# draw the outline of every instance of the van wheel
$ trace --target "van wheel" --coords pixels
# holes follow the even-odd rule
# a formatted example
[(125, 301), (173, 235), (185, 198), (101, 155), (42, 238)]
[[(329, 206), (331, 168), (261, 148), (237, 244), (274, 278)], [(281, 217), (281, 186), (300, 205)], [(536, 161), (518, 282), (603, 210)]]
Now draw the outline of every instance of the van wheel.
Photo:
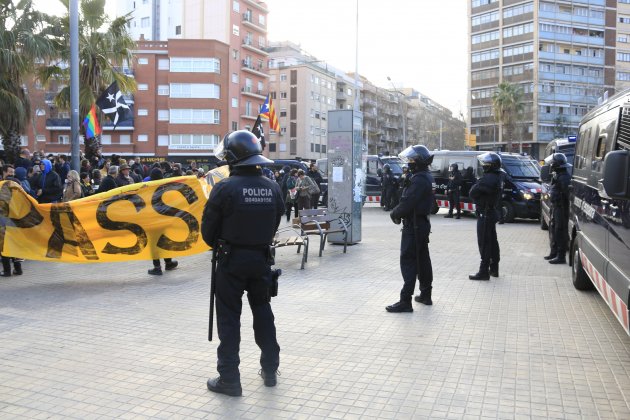
[(439, 206), (438, 206), (436, 201), (434, 199), (433, 205), (431, 209), (431, 214), (435, 215), (436, 214), (437, 214), (439, 210)]
[(502, 201), (501, 205), (501, 209), (503, 216), (504, 221), (510, 223), (514, 221), (515, 215), (514, 209), (511, 203), (504, 201)]
[(548, 224), (546, 222), (542, 213), (540, 215), (540, 226), (541, 230), (548, 230), (549, 228)]
[(590, 290), (594, 287), (592, 282), (583, 268), (582, 263), (580, 258), (579, 247), (576, 240), (574, 240), (572, 248), (572, 281), (575, 288), (579, 290)]

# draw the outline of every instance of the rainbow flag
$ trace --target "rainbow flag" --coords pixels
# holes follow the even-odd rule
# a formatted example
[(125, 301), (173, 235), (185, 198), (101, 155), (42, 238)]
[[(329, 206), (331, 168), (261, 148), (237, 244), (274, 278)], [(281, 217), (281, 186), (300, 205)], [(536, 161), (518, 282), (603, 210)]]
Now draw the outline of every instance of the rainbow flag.
[(261, 109), (259, 114), (263, 117), (268, 119), (271, 130), (278, 132), (280, 131), (280, 127), (275, 111), (272, 100), (268, 94), (267, 97)]
[(96, 109), (94, 103), (89, 112), (83, 121), (83, 125), (85, 129), (85, 138), (93, 138), (102, 133), (101, 128), (96, 116)]

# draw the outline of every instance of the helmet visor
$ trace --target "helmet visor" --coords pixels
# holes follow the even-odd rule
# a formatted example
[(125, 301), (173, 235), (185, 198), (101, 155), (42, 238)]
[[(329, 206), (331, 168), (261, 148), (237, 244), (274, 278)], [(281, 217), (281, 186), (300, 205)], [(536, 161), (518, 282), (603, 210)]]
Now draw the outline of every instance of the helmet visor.
[(214, 149), (215, 156), (220, 160), (225, 160), (225, 159), (227, 152), (226, 148), (224, 146), (224, 140), (221, 140), (221, 141)]
[(409, 146), (398, 155), (401, 160), (403, 160), (403, 162), (408, 163), (413, 160), (414, 160), (417, 155), (417, 153), (413, 148), (412, 146)]

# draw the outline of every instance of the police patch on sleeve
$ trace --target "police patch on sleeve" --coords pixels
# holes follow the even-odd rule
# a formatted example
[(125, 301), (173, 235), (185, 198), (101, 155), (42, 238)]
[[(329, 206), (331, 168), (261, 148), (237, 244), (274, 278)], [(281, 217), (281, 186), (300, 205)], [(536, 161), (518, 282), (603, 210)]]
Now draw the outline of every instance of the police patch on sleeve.
[(248, 204), (269, 204), (273, 203), (274, 197), (272, 188), (258, 187), (252, 187), (250, 188), (242, 188), (241, 198), (243, 203)]

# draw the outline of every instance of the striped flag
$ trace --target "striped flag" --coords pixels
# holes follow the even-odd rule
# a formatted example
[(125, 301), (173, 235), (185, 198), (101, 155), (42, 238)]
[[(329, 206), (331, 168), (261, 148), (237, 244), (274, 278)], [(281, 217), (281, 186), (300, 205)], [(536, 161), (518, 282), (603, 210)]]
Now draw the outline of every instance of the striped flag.
[(86, 116), (83, 122), (83, 126), (85, 127), (85, 138), (94, 138), (102, 132), (101, 128), (96, 115), (96, 111), (95, 104), (93, 104), (89, 112)]
[(279, 132), (280, 128), (278, 120), (276, 115), (274, 106), (270, 95), (268, 95), (260, 111), (259, 115), (269, 120), (270, 129)]

